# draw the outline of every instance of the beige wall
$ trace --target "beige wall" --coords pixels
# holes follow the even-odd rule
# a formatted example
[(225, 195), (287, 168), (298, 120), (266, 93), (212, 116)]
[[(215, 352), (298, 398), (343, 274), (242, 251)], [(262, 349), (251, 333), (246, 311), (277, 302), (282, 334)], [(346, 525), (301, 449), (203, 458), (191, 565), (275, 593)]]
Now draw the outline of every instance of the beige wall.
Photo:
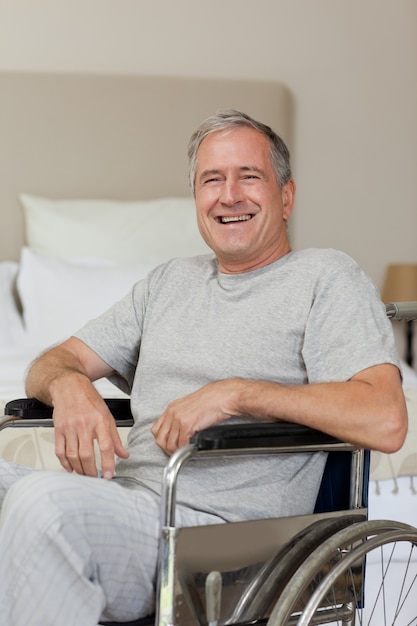
[(284, 81), (294, 98), (295, 122), (293, 162), (298, 188), (298, 200), (291, 228), (294, 247), (331, 246), (345, 250), (357, 259), (380, 286), (386, 264), (393, 261), (417, 262), (417, 0), (212, 0), (208, 2), (188, 0), (0, 0), (0, 70), (112, 72), (271, 79)]

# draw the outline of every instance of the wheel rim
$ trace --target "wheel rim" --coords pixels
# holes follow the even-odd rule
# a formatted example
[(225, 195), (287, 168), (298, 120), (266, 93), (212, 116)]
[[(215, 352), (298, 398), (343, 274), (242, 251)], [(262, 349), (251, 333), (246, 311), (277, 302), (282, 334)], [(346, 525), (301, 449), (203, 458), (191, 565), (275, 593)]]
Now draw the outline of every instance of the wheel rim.
[[(362, 603), (362, 597), (355, 596), (354, 565), (359, 563), (365, 555), (369, 560), (369, 555), (379, 555), (380, 582), (375, 585), (374, 572), (367, 571), (366, 578), (364, 607), (357, 610), (352, 622), (360, 626), (371, 625), (408, 626), (417, 625), (417, 605), (416, 601), (417, 589), (417, 532), (411, 533), (404, 531), (390, 531), (368, 539), (345, 555), (339, 561), (318, 585), (299, 618), (296, 626), (308, 626), (316, 622), (314, 617), (319, 606), (327, 601), (331, 604), (334, 593), (333, 588), (337, 580), (345, 575), (350, 581), (350, 589), (354, 602)], [(346, 623), (336, 618), (334, 624)], [(405, 550), (396, 550), (400, 546), (407, 546)], [(397, 551), (402, 553), (399, 557), (395, 556)], [(373, 585), (367, 585), (368, 579)], [(369, 570), (369, 562), (366, 569)]]
[[(378, 543), (378, 536), (385, 535), (382, 543), (393, 542), (395, 538), (403, 538), (406, 543), (408, 537), (413, 547), (417, 542), (417, 529), (404, 523), (383, 520), (362, 522), (339, 531), (325, 541), (310, 555), (288, 583), (284, 591), (278, 599), (268, 621), (268, 626), (282, 626), (292, 624), (322, 624), (326, 623), (341, 624), (355, 624), (356, 614), (349, 605), (341, 606), (345, 602), (344, 587), (339, 587), (337, 600), (327, 617), (320, 609), (320, 617), (317, 613), (309, 622), (307, 617), (297, 619), (296, 614), (304, 616), (305, 608), (316, 589), (329, 574), (332, 568), (342, 561), (346, 564), (339, 568), (348, 567), (344, 559), (358, 546), (367, 545), (364, 554)], [(415, 612), (409, 622), (394, 621), (390, 623), (385, 617), (380, 621), (363, 621), (358, 624), (371, 624), (378, 626), (385, 624), (404, 626), (409, 623), (415, 625), (417, 624), (414, 619), (417, 609), (413, 607)], [(410, 563), (412, 567), (417, 568), (414, 546), (411, 550)], [(366, 582), (373, 579), (367, 566)], [(337, 606), (341, 616), (335, 616), (335, 606)], [(356, 569), (359, 574), (359, 581), (361, 581), (362, 571)], [(355, 601), (355, 596), (351, 593), (350, 602)], [(368, 543), (373, 537), (377, 537), (373, 544)], [(350, 558), (359, 558), (357, 552), (355, 557)], [(331, 585), (330, 578), (326, 581)], [(414, 588), (413, 596), (417, 595)]]

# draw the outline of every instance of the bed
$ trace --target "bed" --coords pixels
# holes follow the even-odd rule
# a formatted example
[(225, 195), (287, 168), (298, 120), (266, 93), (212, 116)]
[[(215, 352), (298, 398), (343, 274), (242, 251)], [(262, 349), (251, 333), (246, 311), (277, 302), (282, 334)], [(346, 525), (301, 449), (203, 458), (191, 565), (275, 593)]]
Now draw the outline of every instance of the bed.
[[(42, 350), (65, 337), (127, 292), (133, 283), (155, 265), (171, 257), (198, 254), (207, 250), (197, 232), (187, 178), (186, 144), (191, 133), (200, 121), (221, 107), (237, 107), (272, 125), (293, 149), (294, 103), (285, 85), (272, 82), (211, 80), (142, 76), (70, 75), (0, 73), (0, 165), (3, 174), (0, 189), (0, 412), (6, 401), (24, 395), (24, 373), (31, 360)], [(417, 447), (417, 374), (404, 364), (404, 385), (410, 417), (410, 431), (404, 449), (395, 455), (372, 454), (370, 491), (370, 517), (392, 518), (417, 524)], [(53, 452), (53, 433), (46, 429), (15, 431), (7, 429), (0, 436), (0, 455), (40, 468), (60, 469)], [(122, 395), (109, 382), (98, 383), (101, 394), (111, 397)]]

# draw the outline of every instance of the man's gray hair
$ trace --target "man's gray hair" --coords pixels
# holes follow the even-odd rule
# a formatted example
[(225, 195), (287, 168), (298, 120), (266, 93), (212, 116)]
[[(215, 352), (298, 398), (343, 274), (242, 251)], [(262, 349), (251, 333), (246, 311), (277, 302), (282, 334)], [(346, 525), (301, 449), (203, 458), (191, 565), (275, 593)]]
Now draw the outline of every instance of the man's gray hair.
[(215, 132), (225, 130), (231, 130), (242, 127), (247, 127), (252, 128), (265, 135), (270, 143), (271, 163), (275, 173), (278, 183), (281, 189), (291, 178), (290, 156), (289, 151), (283, 140), (268, 126), (255, 120), (248, 115), (239, 111), (232, 109), (222, 109), (212, 116), (206, 119), (192, 135), (188, 146), (189, 168), (189, 176), (190, 184), (193, 194), (195, 187), (195, 179), (197, 164), (197, 152), (203, 140), (209, 135)]

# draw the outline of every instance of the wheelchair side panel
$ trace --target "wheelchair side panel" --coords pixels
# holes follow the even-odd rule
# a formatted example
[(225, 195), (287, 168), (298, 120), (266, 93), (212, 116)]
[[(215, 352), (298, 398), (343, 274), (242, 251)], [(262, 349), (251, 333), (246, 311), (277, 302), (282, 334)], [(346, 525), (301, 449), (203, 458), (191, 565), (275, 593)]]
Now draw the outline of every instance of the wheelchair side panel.
[[(351, 509), (330, 513), (316, 514), (236, 523), (178, 529), (164, 529), (161, 550), (164, 555), (161, 576), (159, 626), (177, 625), (192, 626), (205, 623), (206, 600), (205, 595), (205, 581), (210, 571), (219, 571), (222, 577), (222, 595), (219, 625), (236, 622), (237, 606), (241, 622), (247, 619), (247, 611), (254, 602), (250, 590), (257, 586), (262, 589), (263, 601), (256, 595), (258, 618), (267, 617), (271, 609), (269, 597), (271, 591), (272, 602), (276, 598), (277, 588), (289, 579), (281, 580), (285, 572), (285, 564), (289, 557), (293, 559), (299, 539), (319, 523), (323, 526), (336, 519), (343, 520), (352, 515)], [(357, 519), (367, 519), (367, 509), (355, 511)], [(303, 552), (296, 557), (299, 563), (306, 556)], [(271, 572), (264, 576), (269, 567)]]

